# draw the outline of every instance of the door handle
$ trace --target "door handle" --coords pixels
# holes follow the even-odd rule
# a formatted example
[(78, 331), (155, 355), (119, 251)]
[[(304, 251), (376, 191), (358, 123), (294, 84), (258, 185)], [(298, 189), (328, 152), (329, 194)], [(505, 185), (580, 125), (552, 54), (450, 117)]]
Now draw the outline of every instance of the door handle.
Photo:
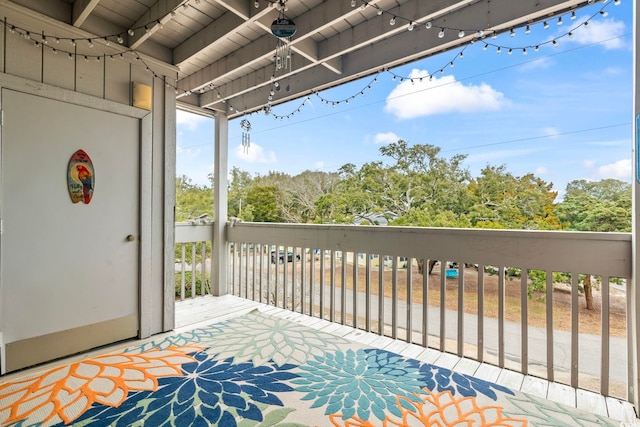
[(132, 242), (135, 241), (135, 236), (131, 234), (127, 236), (126, 239), (128, 242)]

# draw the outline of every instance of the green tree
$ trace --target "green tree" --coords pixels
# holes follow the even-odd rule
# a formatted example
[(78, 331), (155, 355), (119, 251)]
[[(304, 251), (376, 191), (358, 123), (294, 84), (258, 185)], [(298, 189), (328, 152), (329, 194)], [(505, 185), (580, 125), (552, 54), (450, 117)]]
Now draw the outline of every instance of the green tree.
[(175, 221), (182, 222), (194, 219), (206, 214), (213, 220), (213, 214), (214, 198), (212, 189), (209, 186), (193, 184), (191, 179), (184, 175), (176, 179), (176, 216)]
[(233, 167), (230, 172), (230, 176), (228, 186), (228, 212), (229, 216), (239, 218), (246, 221), (253, 221), (252, 208), (247, 209), (247, 195), (254, 181), (248, 172), (242, 171), (238, 167)]
[[(574, 180), (567, 185), (564, 199), (557, 207), (559, 217), (568, 230), (585, 231), (616, 232), (630, 232), (632, 225), (632, 189), (631, 184), (613, 179), (607, 179), (595, 182), (583, 180)], [(593, 283), (591, 275), (581, 275), (587, 309), (594, 309), (593, 293)]]
[(256, 185), (251, 187), (247, 194), (247, 207), (250, 207), (254, 222), (282, 222), (282, 217), (281, 213), (278, 207), (278, 198), (282, 196), (277, 186), (273, 185)]

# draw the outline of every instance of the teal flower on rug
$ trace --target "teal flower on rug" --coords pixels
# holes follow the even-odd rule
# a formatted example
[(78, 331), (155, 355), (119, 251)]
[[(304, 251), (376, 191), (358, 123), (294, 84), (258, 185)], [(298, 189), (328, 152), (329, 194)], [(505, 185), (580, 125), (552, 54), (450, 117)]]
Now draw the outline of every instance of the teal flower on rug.
[(397, 397), (401, 396), (410, 401), (421, 402), (417, 396), (424, 385), (420, 379), (419, 365), (417, 361), (408, 359), (383, 350), (371, 349), (359, 349), (355, 351), (350, 349), (345, 352), (339, 351), (317, 356), (305, 366), (300, 366), (300, 377), (290, 382), (296, 386), (296, 391), (306, 393), (301, 400), (314, 400), (311, 409), (326, 406), (324, 415), (341, 414), (343, 421), (356, 415), (363, 421), (369, 420), (372, 416), (383, 422), (387, 411), (400, 417), (401, 413), (397, 405)]
[(179, 334), (172, 334), (161, 340), (154, 340), (138, 346), (131, 347), (125, 350), (125, 352), (141, 352), (148, 351), (152, 349), (165, 349), (174, 346), (184, 346), (201, 343), (214, 337), (222, 333), (223, 329), (220, 325), (212, 325), (204, 328), (199, 328), (192, 330), (183, 332)]
[(279, 365), (290, 364), (302, 365), (315, 355), (322, 355), (327, 351), (337, 351), (340, 345), (348, 344), (349, 341), (336, 336), (309, 328), (298, 323), (275, 317), (250, 313), (246, 316), (225, 322), (223, 331), (198, 342), (207, 347), (210, 354), (222, 359), (233, 357), (235, 362), (242, 362), (251, 361), (256, 365), (271, 361)]

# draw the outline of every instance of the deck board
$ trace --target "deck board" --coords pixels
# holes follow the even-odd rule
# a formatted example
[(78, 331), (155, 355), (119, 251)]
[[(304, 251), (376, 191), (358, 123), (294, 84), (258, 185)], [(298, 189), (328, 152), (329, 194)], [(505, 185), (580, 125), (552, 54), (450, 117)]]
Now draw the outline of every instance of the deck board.
[(229, 295), (219, 297), (204, 296), (176, 302), (176, 331), (180, 332), (233, 318), (257, 309), (267, 314), (300, 323), (311, 328), (342, 337), (350, 340), (397, 353), (401, 355), (469, 375), (519, 391), (618, 420), (625, 426), (640, 426), (640, 421), (636, 417), (633, 405), (625, 401), (600, 395), (586, 390), (576, 389), (564, 384), (551, 382), (485, 363), (481, 363), (471, 359), (461, 358), (454, 354), (442, 352), (432, 348), (428, 348), (368, 332), (318, 318)]

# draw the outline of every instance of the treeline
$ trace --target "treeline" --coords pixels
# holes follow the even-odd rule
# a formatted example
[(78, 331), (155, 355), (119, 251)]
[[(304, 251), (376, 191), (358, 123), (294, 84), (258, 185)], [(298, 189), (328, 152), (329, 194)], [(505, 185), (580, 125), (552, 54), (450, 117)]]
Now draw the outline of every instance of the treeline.
[[(562, 202), (556, 203), (557, 194), (552, 185), (531, 173), (516, 177), (503, 166), (486, 166), (477, 177), (473, 177), (464, 163), (467, 155), (441, 156), (441, 148), (426, 144), (409, 146), (403, 139), (380, 148), (381, 160), (362, 165), (346, 164), (334, 173), (306, 171), (295, 176), (277, 172), (254, 176), (237, 168), (231, 169), (229, 181), (229, 216), (256, 222), (326, 223), (478, 228), (596, 231), (631, 231), (631, 184), (609, 178), (596, 182), (576, 180), (568, 184)], [(213, 197), (212, 186), (192, 184), (186, 176), (176, 179), (176, 221), (188, 221), (208, 213), (213, 219)]]

